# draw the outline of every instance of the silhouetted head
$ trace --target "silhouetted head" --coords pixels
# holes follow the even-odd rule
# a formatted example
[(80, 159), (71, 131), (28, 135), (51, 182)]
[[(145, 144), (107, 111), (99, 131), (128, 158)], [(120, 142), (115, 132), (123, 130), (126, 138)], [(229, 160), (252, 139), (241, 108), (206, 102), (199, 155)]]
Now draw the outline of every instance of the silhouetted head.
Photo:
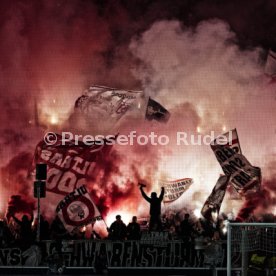
[(151, 194), (151, 198), (157, 198), (157, 196), (156, 192), (152, 192)]
[(185, 219), (188, 220), (190, 216), (187, 212), (184, 216)]
[(119, 215), (116, 216), (116, 221), (121, 221), (121, 216)]
[(137, 221), (137, 217), (135, 216), (132, 217), (132, 222), (136, 223)]
[(22, 220), (22, 222), (27, 222), (28, 220), (29, 222), (28, 217), (27, 215), (23, 215)]

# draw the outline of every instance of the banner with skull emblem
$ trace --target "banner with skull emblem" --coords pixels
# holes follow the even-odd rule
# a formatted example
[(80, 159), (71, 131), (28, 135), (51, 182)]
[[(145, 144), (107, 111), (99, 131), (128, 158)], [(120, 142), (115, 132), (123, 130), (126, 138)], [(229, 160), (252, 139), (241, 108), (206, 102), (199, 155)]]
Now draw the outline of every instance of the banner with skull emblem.
[(101, 220), (101, 215), (97, 207), (94, 203), (89, 194), (85, 186), (83, 185), (67, 195), (57, 206), (56, 211), (65, 228), (70, 232), (77, 228), (87, 225), (96, 220)]

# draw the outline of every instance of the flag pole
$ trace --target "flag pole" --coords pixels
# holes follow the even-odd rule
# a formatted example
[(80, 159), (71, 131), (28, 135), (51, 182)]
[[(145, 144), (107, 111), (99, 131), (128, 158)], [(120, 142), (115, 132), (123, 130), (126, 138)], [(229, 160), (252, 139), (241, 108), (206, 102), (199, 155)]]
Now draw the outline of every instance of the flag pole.
[[(167, 208), (165, 207), (167, 207), (166, 203), (168, 203), (164, 201), (163, 204), (164, 202), (164, 209), (165, 219), (167, 219), (167, 212), (166, 214)], [(162, 220), (161, 219), (161, 221), (162, 221)]]
[(239, 138), (238, 133), (236, 128), (234, 129), (236, 132), (238, 141), (240, 150), (241, 155), (242, 154), (242, 150), (241, 150)]
[[(100, 216), (102, 221), (103, 221), (106, 227), (107, 228), (108, 228), (107, 224), (103, 217), (104, 216)], [(97, 206), (95, 204), (95, 206), (97, 210), (100, 214), (101, 215), (100, 211), (99, 211)], [(94, 202), (93, 198), (89, 192), (89, 194), (90, 196), (93, 201)]]
[(40, 216), (40, 184), (37, 188), (37, 194), (38, 192), (37, 201), (37, 214), (38, 220), (37, 224), (38, 222), (37, 227), (37, 235), (36, 239), (38, 243), (40, 240), (40, 225), (41, 221)]
[(102, 219), (107, 229), (108, 229), (108, 225), (107, 224), (103, 217), (102, 218)]

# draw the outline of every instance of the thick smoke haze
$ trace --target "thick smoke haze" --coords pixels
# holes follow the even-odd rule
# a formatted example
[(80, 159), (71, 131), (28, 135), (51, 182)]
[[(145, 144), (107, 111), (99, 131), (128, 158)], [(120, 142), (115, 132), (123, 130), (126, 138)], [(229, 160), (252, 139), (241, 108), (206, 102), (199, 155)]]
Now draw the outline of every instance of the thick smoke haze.
[[(28, 171), (36, 144), (40, 141), (46, 131), (70, 131), (93, 134), (104, 126), (104, 122), (84, 122), (74, 117), (73, 109), (75, 101), (89, 85), (96, 84), (125, 89), (143, 90), (145, 94), (141, 107), (119, 121), (112, 131), (127, 134), (133, 129), (142, 134), (156, 133), (170, 136), (169, 146), (114, 146), (111, 152), (99, 166), (97, 174), (91, 177), (88, 184), (99, 207), (104, 214), (112, 216), (117, 213), (147, 215), (147, 209), (139, 194), (136, 182), (141, 181), (148, 185), (147, 191), (161, 191), (157, 180), (166, 178), (173, 179), (188, 177), (194, 178), (193, 186), (174, 204), (179, 208), (201, 208), (221, 172), (221, 168), (209, 146), (176, 146), (176, 131), (185, 131), (191, 134), (209, 134), (213, 130), (217, 135), (237, 127), (243, 153), (253, 165), (261, 167), (263, 176), (263, 190), (261, 194), (243, 201), (231, 201), (226, 198), (221, 210), (243, 216), (249, 209), (258, 213), (262, 211), (275, 212), (274, 186), (275, 182), (275, 131), (276, 105), (275, 84), (263, 73), (267, 48), (275, 46), (275, 34), (274, 12), (276, 8), (272, 1), (225, 1), (224, 5), (207, 1), (177, 1), (172, 5), (170, 1), (160, 1), (153, 3), (145, 1), (3, 1), (0, 22), (0, 108), (1, 112), (0, 139), (1, 195), (0, 212), (4, 213), (10, 196), (18, 194), (32, 199), (32, 183), (22, 176)], [(171, 117), (168, 123), (146, 122), (144, 118), (147, 96), (154, 98), (170, 111)], [(48, 193), (47, 207), (41, 207), (49, 218), (61, 197)], [(262, 203), (264, 197), (267, 203), (265, 207)]]
[[(149, 95), (153, 95), (173, 110), (182, 103), (188, 102), (196, 112), (187, 117), (183, 108), (183, 117), (179, 115), (180, 120), (170, 120), (168, 132), (174, 132), (183, 130), (190, 131), (191, 122), (195, 122), (201, 127), (201, 132), (206, 134), (213, 130), (219, 133), (236, 127), (239, 133), (242, 150), (252, 163), (261, 167), (264, 177), (270, 178), (272, 174), (269, 162), (275, 158), (275, 153), (272, 149), (275, 138), (275, 120), (276, 116), (275, 101), (275, 87), (268, 85), (269, 80), (263, 75), (263, 65), (260, 57), (263, 51), (260, 47), (249, 50), (241, 50), (237, 44), (237, 38), (227, 23), (215, 19), (201, 22), (194, 28), (189, 28), (177, 21), (165, 21), (154, 23), (150, 29), (143, 33), (141, 37), (132, 41), (130, 48), (135, 55), (143, 62), (143, 66), (136, 68), (134, 74), (142, 80), (143, 88)], [(183, 171), (196, 180), (194, 189), (209, 190), (218, 177), (218, 167), (210, 150), (202, 146), (197, 149), (190, 147), (171, 147), (172, 152), (164, 163), (165, 170), (173, 174), (174, 178), (183, 176)], [(163, 154), (162, 159), (166, 160), (166, 154)]]

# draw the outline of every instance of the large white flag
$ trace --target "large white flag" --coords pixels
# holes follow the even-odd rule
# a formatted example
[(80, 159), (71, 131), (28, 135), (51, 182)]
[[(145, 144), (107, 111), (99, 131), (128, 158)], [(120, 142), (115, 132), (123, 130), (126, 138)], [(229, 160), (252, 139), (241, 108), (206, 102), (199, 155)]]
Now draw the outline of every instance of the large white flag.
[(259, 190), (261, 183), (261, 171), (259, 167), (253, 167), (250, 163), (241, 153), (241, 149), (236, 129), (235, 129), (223, 135), (224, 137), (224, 144), (223, 139), (217, 138), (211, 142), (211, 147), (216, 156), (217, 159), (220, 164), (225, 175), (221, 175), (211, 193), (204, 204), (201, 213), (206, 219), (216, 221), (220, 208), (222, 202), (228, 185), (230, 185), (234, 188), (238, 195), (245, 195)]
[(250, 162), (241, 154), (241, 150), (236, 129), (225, 134), (228, 140), (226, 144), (218, 143), (218, 137), (211, 143), (211, 147), (217, 159), (220, 164), (225, 175), (229, 177), (229, 183), (232, 184), (236, 191), (240, 194), (244, 194), (248, 192), (254, 192), (259, 190), (261, 181), (261, 172), (260, 168), (252, 166)]
[(232, 184), (235, 189), (239, 194), (243, 194), (259, 191), (261, 183), (261, 169), (258, 167), (252, 166), (250, 162), (241, 154), (236, 153), (231, 157), (221, 164), (222, 168), (226, 175), (230, 176), (229, 182)]
[(107, 87), (94, 85), (85, 90), (83, 95), (76, 100), (75, 105), (75, 110), (80, 112), (88, 117), (92, 119), (99, 119), (102, 121), (108, 120), (113, 122), (117, 121), (130, 110), (133, 108), (134, 102), (138, 100), (143, 95), (143, 91), (122, 90), (114, 88)]
[(89, 194), (85, 186), (81, 186), (73, 191), (73, 192), (68, 194), (57, 206), (56, 211), (60, 219), (63, 223), (65, 228), (70, 232), (71, 232), (76, 228), (89, 224), (94, 221), (101, 219), (101, 215), (97, 207), (94, 203)]

